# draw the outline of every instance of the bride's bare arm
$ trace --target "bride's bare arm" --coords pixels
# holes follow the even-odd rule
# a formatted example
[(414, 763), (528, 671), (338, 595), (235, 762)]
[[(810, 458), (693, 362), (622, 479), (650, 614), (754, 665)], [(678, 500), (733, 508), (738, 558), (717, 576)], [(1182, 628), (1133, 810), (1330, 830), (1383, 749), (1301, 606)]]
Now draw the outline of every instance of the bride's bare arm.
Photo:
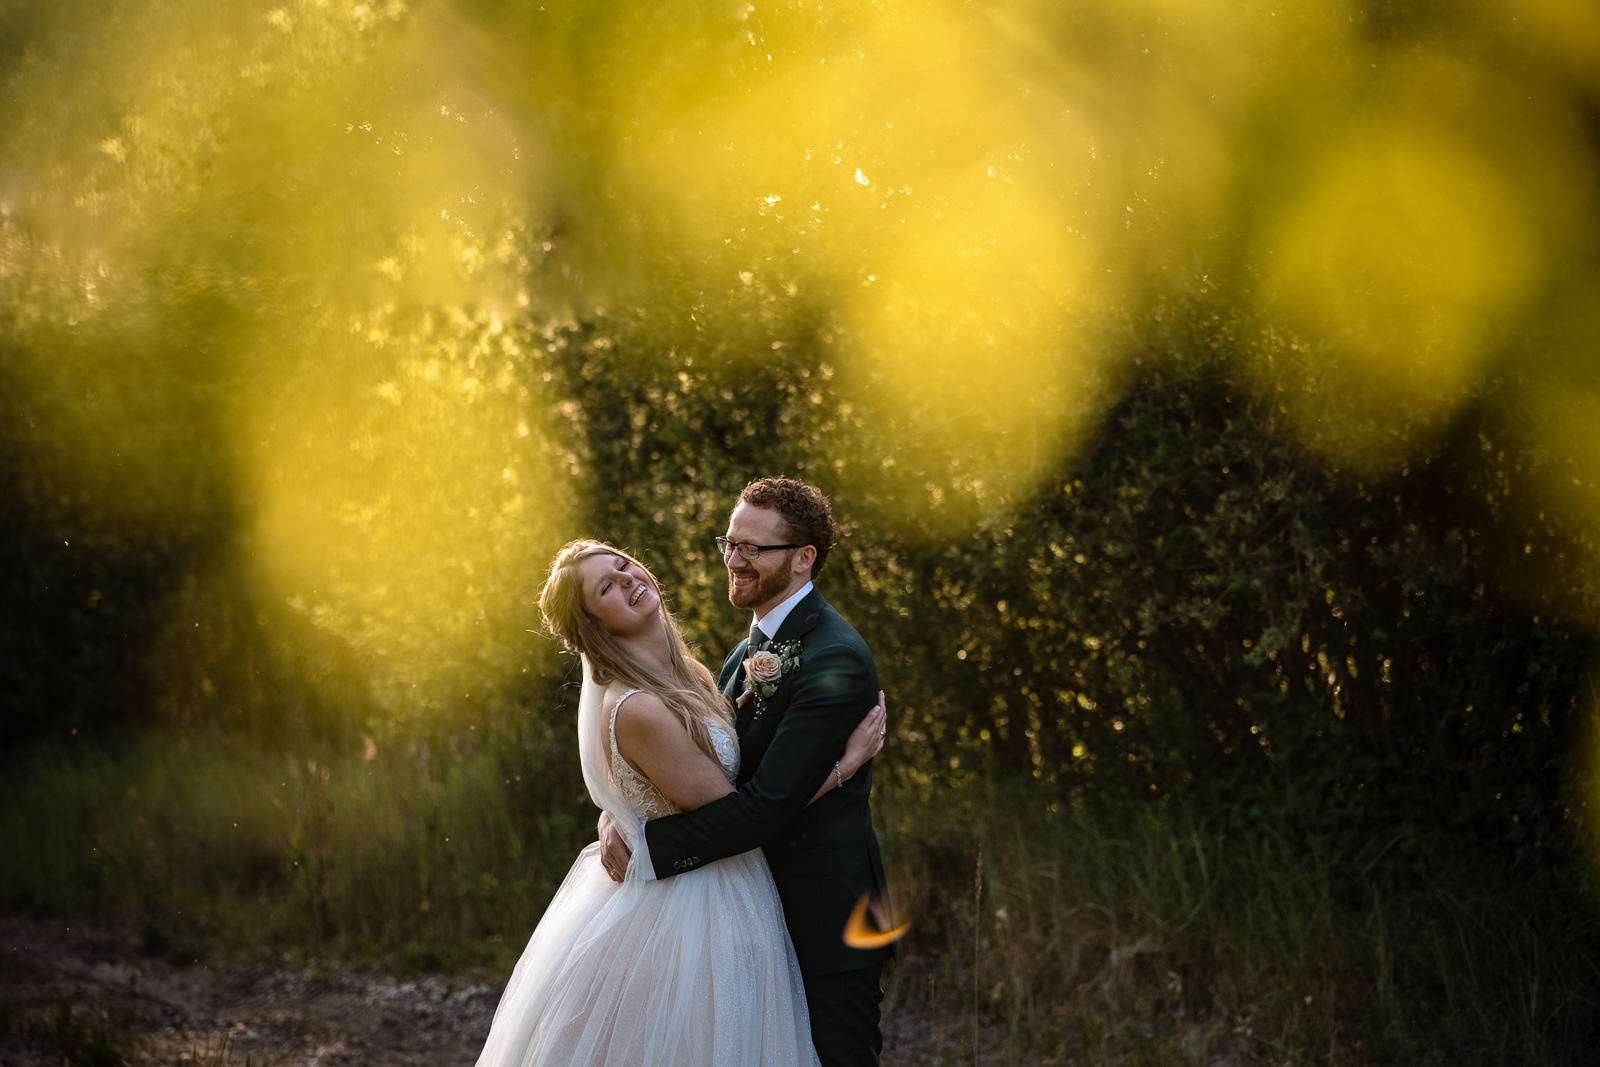
[(652, 693), (640, 692), (629, 697), (617, 710), (615, 724), (618, 752), (638, 771), (656, 785), (667, 798), (682, 810), (692, 810), (734, 791), (719, 765), (696, 746), (681, 720)]
[[(617, 711), (616, 732), (618, 750), (633, 767), (649, 779), (679, 808), (690, 811), (734, 791), (719, 766), (695, 745), (679, 718), (654, 695), (643, 691), (628, 698)], [(878, 704), (870, 709), (849, 738), (835, 773), (829, 775), (812, 798), (813, 802), (854, 775), (857, 770), (881, 750), (886, 727), (886, 698), (880, 691)]]
[[(631, 696), (617, 711), (617, 742), (620, 752), (637, 770), (651, 778), (674, 803), (688, 811), (733, 791), (719, 767), (695, 746), (679, 720), (658, 699), (646, 692)], [(854, 730), (839, 761), (837, 776), (831, 774), (811, 799), (811, 803), (853, 776), (856, 771), (881, 750), (886, 730), (886, 697), (880, 690), (878, 704), (871, 709)], [(612, 880), (619, 881), (630, 860), (630, 849), (608, 813), (602, 812), (597, 827), (604, 865)], [(663, 775), (670, 785), (655, 775)], [(635, 705), (636, 715), (628, 710)]]

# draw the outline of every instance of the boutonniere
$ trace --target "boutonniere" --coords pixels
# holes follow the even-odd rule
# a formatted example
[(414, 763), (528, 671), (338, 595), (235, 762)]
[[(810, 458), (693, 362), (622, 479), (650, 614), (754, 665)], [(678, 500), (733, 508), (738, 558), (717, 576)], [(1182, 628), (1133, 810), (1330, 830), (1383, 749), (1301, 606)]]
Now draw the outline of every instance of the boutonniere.
[(744, 662), (746, 675), (743, 690), (737, 702), (741, 707), (753, 697), (756, 703), (758, 715), (765, 710), (766, 702), (775, 694), (782, 679), (800, 665), (801, 642), (797, 640), (773, 643), (769, 649), (753, 653)]

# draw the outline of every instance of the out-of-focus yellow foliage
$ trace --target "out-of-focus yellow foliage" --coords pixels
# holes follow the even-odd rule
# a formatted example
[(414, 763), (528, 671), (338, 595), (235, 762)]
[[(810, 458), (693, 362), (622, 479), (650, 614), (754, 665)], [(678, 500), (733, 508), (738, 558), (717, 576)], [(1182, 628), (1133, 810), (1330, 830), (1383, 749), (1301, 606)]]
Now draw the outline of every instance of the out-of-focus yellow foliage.
[[(1064, 72), (1004, 19), (941, 6), (894, 6), (830, 16), (842, 33), (818, 34), (792, 12), (772, 18), (750, 11), (724, 50), (667, 32), (664, 52), (699, 49), (705, 76), (669, 79), (647, 99), (625, 98), (639, 120), (629, 124), (617, 164), (631, 202), (662, 206), (673, 246), (710, 291), (759, 279), (774, 291), (834, 307), (841, 400), (856, 411), (866, 455), (831, 457), (841, 484), (866, 484), (917, 529), (935, 533), (969, 525), (987, 509), (1025, 499), (1041, 476), (1092, 426), (1104, 397), (1104, 356), (1089, 341), (1093, 307), (1103, 298), (1103, 193), (1092, 109), (1075, 110), (1049, 78)], [(994, 59), (1012, 47), (1034, 54), (1016, 70)], [(781, 359), (762, 345), (733, 356)], [(713, 323), (723, 312), (714, 306), (696, 310)]]
[(987, 511), (1027, 497), (1096, 423), (1110, 390), (1104, 352), (1091, 344), (1085, 324), (1097, 280), (1086, 262), (1075, 261), (1076, 243), (1057, 206), (983, 172), (963, 184), (950, 181), (936, 220), (875, 251), (872, 269), (841, 310), (843, 386), (866, 426), (861, 437), (875, 447), (867, 455), (835, 455), (837, 477), (869, 488), (885, 512), (910, 508), (924, 533), (938, 537), (971, 526)]
[(1502, 34), (1519, 43), (1541, 64), (1555, 62), (1568, 75), (1581, 79), (1592, 87), (1600, 83), (1600, 9), (1585, 0), (1528, 0), (1513, 7), (1499, 9), (1499, 20), (1487, 29), (1491, 34)]
[(221, 507), (244, 517), (235, 553), (247, 573), (205, 568), (205, 580), (247, 588), (259, 602), (297, 612), (365, 667), (381, 704), (396, 709), (488, 698), (527, 644), (542, 567), (569, 531), (567, 465), (555, 459), (538, 378), (509, 323), (528, 305), (524, 232), (542, 224), (538, 158), (472, 84), (477, 42), (446, 14), (413, 17), (403, 4), (349, 5), (303, 2), (263, 12), (252, 4), (230, 5), (231, 19), (154, 4), (91, 49), (102, 65), (74, 94), (79, 106), (104, 108), (97, 121), (66, 132), (28, 121), (14, 132), (11, 157), (25, 164), (7, 177), (4, 274), (34, 427), (31, 441), (61, 499), (88, 502), (81, 520), (155, 532), (191, 528)]
[(263, 381), (234, 424), (239, 484), (253, 516), (247, 539), (257, 581), (277, 598), (286, 598), (336, 639), (382, 667), (375, 677), (384, 684), (419, 687), (431, 702), (458, 688), (479, 693), (499, 682), (485, 670), (506, 646), (525, 643), (542, 568), (571, 525), (566, 480), (520, 366), (519, 347), (498, 316), (434, 313), (391, 338), (381, 326), (352, 321), (348, 332), (314, 331), (301, 339), (303, 349), (277, 357), (273, 379)]
[[(1264, 283), (1267, 316), (1310, 344), (1321, 381), (1283, 390), (1307, 440), (1364, 465), (1383, 466), (1404, 455), (1417, 434), (1448, 416), (1478, 382), (1483, 362), (1530, 289), (1537, 246), (1510, 187), (1492, 166), (1437, 126), (1382, 116), (1362, 121), (1348, 138), (1333, 144), (1267, 242), (1268, 269)], [(1328, 418), (1330, 400), (1350, 405), (1345, 418)]]
[(1575, 235), (1592, 227), (1594, 200), (1574, 185), (1589, 152), (1558, 98), (1530, 92), (1495, 73), (1467, 49), (1378, 47), (1358, 45), (1371, 70), (1332, 81), (1303, 115), (1319, 134), (1273, 169), (1254, 255), (1261, 261), (1260, 310), (1273, 329), (1287, 333), (1305, 358), (1274, 362), (1271, 347), (1260, 350), (1253, 370), (1286, 408), (1302, 440), (1338, 463), (1369, 471), (1392, 468), (1436, 434), (1485, 381), (1488, 368), (1537, 319), (1542, 291), (1567, 270)]
[(1523, 376), (1520, 418), (1515, 421), (1513, 446), (1524, 454), (1538, 457), (1537, 479), (1522, 487), (1512, 525), (1526, 541), (1543, 541), (1548, 534), (1555, 537), (1556, 555), (1543, 560), (1536, 593), (1545, 604), (1580, 617), (1592, 609), (1592, 584), (1600, 564), (1600, 370), (1593, 355), (1600, 350), (1600, 311), (1593, 298), (1598, 276), (1577, 279), (1570, 289), (1547, 307), (1547, 323), (1524, 350), (1530, 372)]
[[(1460, 15), (1428, 6), (1012, 0), (708, 6), (560, 0), (547, 4), (147, 0), (82, 23), (42, 17), (46, 39), (4, 52), (6, 92), (21, 104), (0, 122), (0, 285), (12, 378), (28, 397), (23, 440), (54, 497), (92, 502), (98, 519), (148, 531), (180, 526), (220, 492), (244, 501), (256, 581), (387, 663), (445, 661), (482, 629), (505, 628), (540, 575), (526, 573), (569, 528), (535, 352), (517, 347), (551, 320), (622, 313), (659, 358), (781, 361), (802, 341), (823, 371), (813, 402), (841, 432), (809, 460), (902, 531), (937, 537), (1029, 505), (1041, 475), (1075, 456), (1108, 410), (1127, 368), (1166, 342), (1225, 352), (1284, 414), (1287, 429), (1334, 466), (1380, 472), (1426, 446), (1515, 354), (1596, 257), (1596, 145), (1586, 118), (1600, 41), (1592, 4), (1553, 0)], [(1587, 358), (1580, 334), (1555, 332), (1523, 371), (1537, 380)], [(1581, 419), (1556, 412), (1529, 437), (1548, 449), (1582, 445)], [(1232, 327), (1206, 338), (1199, 304), (1223, 306)]]

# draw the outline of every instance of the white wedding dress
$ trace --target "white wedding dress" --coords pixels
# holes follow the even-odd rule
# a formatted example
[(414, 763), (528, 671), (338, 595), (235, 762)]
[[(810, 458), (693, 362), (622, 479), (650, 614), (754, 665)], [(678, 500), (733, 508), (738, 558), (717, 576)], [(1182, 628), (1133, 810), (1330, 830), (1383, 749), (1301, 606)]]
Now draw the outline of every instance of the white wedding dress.
[[(801, 978), (770, 871), (759, 848), (670, 878), (646, 881), (631, 867), (620, 885), (606, 877), (596, 841), (582, 851), (549, 905), (506, 986), (477, 1067), (788, 1067), (816, 1064)], [(633, 692), (625, 693), (601, 716), (601, 687), (592, 681), (586, 660), (579, 712), (579, 746), (586, 784), (595, 803), (612, 814), (636, 854), (638, 821), (677, 810), (650, 781), (637, 773), (616, 751), (614, 727), (617, 707)], [(731, 782), (738, 771), (737, 739), (715, 723), (711, 733), (720, 764)]]

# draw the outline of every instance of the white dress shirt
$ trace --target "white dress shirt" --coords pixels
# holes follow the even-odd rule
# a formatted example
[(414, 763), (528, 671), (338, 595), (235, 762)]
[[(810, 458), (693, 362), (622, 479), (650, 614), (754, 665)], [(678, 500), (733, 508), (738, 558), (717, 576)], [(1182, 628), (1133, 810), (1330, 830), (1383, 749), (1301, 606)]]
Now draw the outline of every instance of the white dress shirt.
[(777, 632), (799, 601), (813, 589), (813, 583), (808, 580), (796, 591), (769, 612), (765, 617), (755, 616), (754, 620), (759, 626), (769, 641), (775, 638)]

